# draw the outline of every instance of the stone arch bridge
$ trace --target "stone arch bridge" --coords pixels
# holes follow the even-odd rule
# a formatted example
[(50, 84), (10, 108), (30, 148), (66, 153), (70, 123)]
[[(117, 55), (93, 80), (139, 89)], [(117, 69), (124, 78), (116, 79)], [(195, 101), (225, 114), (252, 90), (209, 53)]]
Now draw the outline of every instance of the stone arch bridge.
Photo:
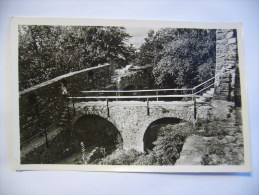
[[(150, 100), (142, 101), (107, 101), (107, 98), (106, 101), (84, 101), (74, 102), (73, 105), (70, 105), (72, 110), (74, 110), (74, 114), (72, 117), (72, 124), (75, 125), (78, 120), (82, 117), (89, 115), (93, 115), (101, 117), (112, 123), (117, 129), (121, 135), (123, 142), (123, 149), (127, 150), (132, 149), (142, 152), (144, 151), (144, 143), (143, 141), (145, 132), (152, 123), (160, 119), (165, 118), (175, 118), (194, 123), (198, 119), (208, 119), (211, 107), (203, 103), (190, 100), (191, 101), (157, 101), (148, 101)], [(121, 98), (129, 97), (131, 96), (120, 96)], [(189, 95), (186, 96), (190, 97)]]

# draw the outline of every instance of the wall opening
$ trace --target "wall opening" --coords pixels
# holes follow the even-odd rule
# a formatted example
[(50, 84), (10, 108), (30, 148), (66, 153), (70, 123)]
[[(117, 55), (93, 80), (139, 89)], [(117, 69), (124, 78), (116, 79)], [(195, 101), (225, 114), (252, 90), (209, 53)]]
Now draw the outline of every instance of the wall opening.
[(104, 149), (105, 153), (105, 155), (111, 154), (112, 152), (118, 148), (122, 148), (123, 140), (121, 135), (117, 128), (109, 121), (106, 119), (96, 115), (85, 115), (77, 120), (74, 126), (74, 133), (79, 142), (81, 143), (83, 142), (86, 150), (87, 152), (91, 152), (92, 150), (96, 148), (100, 148)]
[(153, 156), (155, 160), (156, 164), (165, 165), (174, 165), (177, 160), (180, 156), (180, 154), (186, 138), (193, 133), (193, 125), (190, 123), (177, 118), (161, 118), (151, 123), (145, 132), (143, 140), (144, 144), (144, 149), (145, 153), (149, 156)]
[(165, 127), (168, 125), (173, 125), (177, 124), (181, 122), (181, 119), (175, 118), (162, 118), (155, 121), (154, 121), (150, 124), (145, 132), (143, 140), (144, 142), (144, 151), (153, 150), (153, 149), (155, 146), (154, 142), (156, 141), (158, 137), (161, 132), (162, 130), (163, 132), (163, 127)]

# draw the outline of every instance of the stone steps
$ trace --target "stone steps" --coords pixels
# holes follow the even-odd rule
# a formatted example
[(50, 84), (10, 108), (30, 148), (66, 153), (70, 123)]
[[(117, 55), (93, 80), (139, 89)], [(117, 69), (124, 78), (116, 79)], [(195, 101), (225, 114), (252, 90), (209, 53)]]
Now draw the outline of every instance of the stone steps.
[(211, 102), (209, 101), (212, 99), (215, 92), (215, 88), (211, 88), (209, 89), (202, 94), (202, 96), (201, 96), (198, 98), (197, 98), (196, 102), (201, 103)]
[(210, 88), (209, 90), (205, 92), (206, 94), (210, 95), (214, 95), (215, 91), (215, 88)]

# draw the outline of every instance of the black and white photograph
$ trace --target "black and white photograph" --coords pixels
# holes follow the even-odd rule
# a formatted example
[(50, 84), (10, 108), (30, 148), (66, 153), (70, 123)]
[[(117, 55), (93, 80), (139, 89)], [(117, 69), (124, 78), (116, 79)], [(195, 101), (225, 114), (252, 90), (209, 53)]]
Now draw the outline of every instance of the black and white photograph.
[(47, 168), (57, 170), (60, 166), (67, 170), (107, 171), (182, 172), (203, 172), (214, 171), (229, 172), (249, 170), (250, 161), (249, 150), (249, 134), (246, 89), (244, 74), (245, 69), (242, 44), (242, 25), (238, 23), (228, 24), (169, 22), (158, 21), (102, 20), (75, 20), (41, 19), (30, 20), (13, 18), (12, 38), (14, 47), (13, 63), (17, 66), (18, 80), (17, 84), (18, 94), (17, 100), (19, 104), (17, 122), (20, 129), (15, 129), (14, 141), (19, 170), (43, 170)]

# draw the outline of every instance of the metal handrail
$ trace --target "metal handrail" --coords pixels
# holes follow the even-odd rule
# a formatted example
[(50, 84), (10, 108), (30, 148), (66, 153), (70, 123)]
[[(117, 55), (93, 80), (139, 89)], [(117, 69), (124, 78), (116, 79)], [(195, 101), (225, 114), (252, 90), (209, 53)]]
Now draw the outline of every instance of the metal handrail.
[(197, 95), (193, 94), (189, 94), (185, 95), (157, 95), (141, 96), (94, 96), (78, 97), (67, 97), (70, 99), (131, 99), (148, 98), (158, 98), (175, 97), (192, 97), (196, 96), (197, 98)]
[[(78, 97), (69, 97), (69, 99), (113, 99), (126, 99), (131, 98), (129, 99), (146, 98), (150, 98), (169, 97), (192, 97), (197, 96), (197, 94), (203, 91), (208, 88), (213, 86), (213, 84), (210, 85), (196, 92), (195, 91), (197, 88), (202, 86), (213, 80), (215, 80), (216, 76), (223, 74), (220, 72), (216, 74), (215, 75), (215, 76), (194, 87), (193, 88), (179, 89), (157, 89), (137, 90), (110, 90), (90, 91), (80, 91), (83, 93), (116, 93), (116, 95), (114, 96), (98, 96)], [(137, 95), (131, 96), (118, 96), (117, 93), (130, 93), (132, 92), (140, 93), (145, 92), (156, 92), (156, 95), (150, 96), (135, 96)], [(184, 95), (158, 95), (158, 92), (162, 92), (162, 91), (166, 92), (167, 91), (191, 91), (191, 92), (190, 96)]]
[(56, 122), (52, 124), (45, 129), (37, 133), (30, 137), (25, 140), (24, 140), (19, 144), (23, 145), (28, 142), (29, 142), (34, 138), (44, 133), (45, 132), (47, 132), (56, 125), (57, 125), (57, 122)]
[(199, 87), (209, 82), (210, 81), (215, 79), (215, 77), (213, 77), (200, 84), (192, 88), (194, 90)]
[[(183, 97), (181, 98), (188, 97), (192, 97), (190, 98), (198, 97), (197, 94), (203, 91), (208, 88), (213, 86), (213, 84), (210, 85), (202, 89), (197, 92), (195, 92), (196, 89), (215, 79), (215, 76), (211, 78), (196, 86), (192, 88), (180, 89), (158, 89), (138, 90), (110, 90), (90, 91), (80, 91), (83, 93), (92, 93), (90, 94), (99, 93), (116, 93), (116, 95), (112, 96), (94, 96), (74, 97), (67, 97), (70, 99), (130, 99), (149, 98), (157, 98), (176, 97)], [(157, 93), (163, 91), (192, 91), (192, 93), (183, 95), (182, 94), (170, 95), (157, 95), (159, 94)], [(129, 93), (131, 92), (141, 93), (146, 92), (156, 92), (156, 95), (143, 95), (125, 96), (118, 96), (117, 93)]]
[(222, 70), (220, 71), (214, 75), (215, 76), (211, 78), (196, 86), (192, 88), (194, 90), (199, 87), (207, 83), (212, 80), (216, 79), (216, 77), (222, 75), (224, 72)]
[(214, 83), (200, 90), (199, 91), (194, 93), (194, 95), (198, 94), (207, 89), (213, 86), (214, 84)]
[(130, 92), (152, 92), (167, 91), (191, 91), (192, 89), (193, 88), (189, 88), (185, 89), (156, 89), (140, 90), (108, 90), (92, 91), (80, 91), (83, 93), (117, 93), (121, 92), (123, 93), (127, 92), (125, 93)]
[(47, 130), (43, 130), (41, 131), (36, 134), (21, 142), (20, 144), (23, 145), (31, 140), (36, 137), (40, 135), (41, 134), (42, 134)]

